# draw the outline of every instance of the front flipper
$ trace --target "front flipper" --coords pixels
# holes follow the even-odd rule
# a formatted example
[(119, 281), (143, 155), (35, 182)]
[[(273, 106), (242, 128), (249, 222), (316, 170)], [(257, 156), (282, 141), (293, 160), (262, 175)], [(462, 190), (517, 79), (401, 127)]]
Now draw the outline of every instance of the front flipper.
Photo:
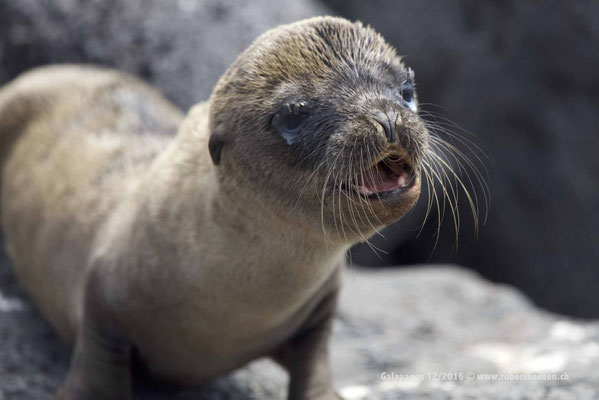
[(131, 374), (130, 370), (131, 350), (131, 344), (120, 332), (104, 297), (102, 287), (102, 280), (97, 273), (92, 272), (87, 281), (85, 294), (84, 315), (78, 331), (76, 343), (68, 373), (65, 381), (55, 395), (55, 400), (131, 400)]
[(288, 400), (342, 400), (342, 397), (335, 392), (329, 364), (328, 343), (338, 296), (339, 288), (331, 288), (330, 292), (321, 302), (301, 330), (283, 345), (273, 358), (289, 372), (290, 378), (289, 385)]

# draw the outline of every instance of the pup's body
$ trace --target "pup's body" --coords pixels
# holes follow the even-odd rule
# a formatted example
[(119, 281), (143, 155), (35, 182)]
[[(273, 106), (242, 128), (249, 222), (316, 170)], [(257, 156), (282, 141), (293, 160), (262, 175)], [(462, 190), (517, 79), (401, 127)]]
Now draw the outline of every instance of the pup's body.
[[(331, 96), (338, 114), (327, 132), (317, 118), (330, 118), (317, 98), (329, 92), (327, 85), (338, 88), (340, 81), (317, 81), (332, 62), (355, 63), (366, 70), (379, 67), (358, 58), (322, 58), (327, 47), (316, 47), (296, 59), (298, 36), (321, 46), (338, 46), (354, 55), (353, 44), (321, 42), (320, 35), (346, 34), (368, 58), (379, 52), (388, 70), (397, 70), (398, 81), (412, 79), (395, 55), (373, 31), (340, 19), (323, 18), (305, 21), (267, 33), (236, 62), (219, 83), (210, 101), (193, 107), (186, 118), (155, 91), (135, 79), (119, 73), (87, 67), (66, 66), (46, 67), (23, 75), (0, 91), (0, 136), (2, 143), (2, 220), (7, 248), (18, 277), (61, 337), (76, 344), (70, 373), (58, 397), (62, 399), (122, 399), (130, 397), (129, 362), (132, 347), (156, 377), (184, 385), (196, 385), (262, 356), (272, 356), (290, 371), (290, 399), (334, 399), (326, 348), (346, 248), (378, 227), (398, 219), (412, 206), (419, 194), (418, 164), (427, 134), (411, 108), (356, 95), (357, 110), (345, 110), (350, 117), (342, 126), (344, 101)], [(322, 107), (300, 121), (299, 131), (288, 103), (279, 108), (280, 99), (289, 102), (290, 91), (302, 91), (301, 108)], [(343, 185), (338, 172), (333, 186), (312, 166), (342, 159), (348, 172)], [(294, 74), (304, 79), (300, 58), (315, 77), (313, 84), (297, 90)], [(373, 145), (365, 157), (346, 144), (352, 135)], [(361, 85), (383, 97), (380, 86), (364, 80), (344, 84)], [(370, 101), (382, 108), (372, 123)], [(269, 52), (278, 45), (290, 58), (281, 60), (281, 52)], [(318, 156), (322, 157), (305, 166), (306, 158)], [(346, 72), (332, 68), (330, 74)]]
[[(307, 254), (296, 238), (284, 238), (290, 228), (270, 217), (267, 224), (257, 208), (249, 215), (237, 216), (216, 196), (212, 162), (207, 155), (207, 105), (201, 104), (192, 109), (193, 123), (182, 126), (180, 135), (175, 136), (183, 116), (153, 90), (133, 78), (111, 71), (73, 66), (57, 66), (29, 72), (4, 90), (2, 97), (25, 104), (38, 102), (35, 116), (28, 115), (25, 129), (20, 132), (6, 161), (2, 181), (2, 212), (7, 249), (19, 278), (63, 339), (73, 342), (82, 316), (84, 285), (94, 258), (102, 260), (103, 268), (110, 269), (110, 299), (127, 328), (126, 334), (137, 339), (135, 343), (152, 371), (183, 383), (194, 384), (221, 374), (267, 354), (299, 328), (324, 294), (323, 286), (343, 260), (342, 253)], [(2, 118), (15, 119), (20, 105), (7, 103)], [(270, 246), (289, 249), (279, 256), (266, 249)], [(196, 157), (199, 149), (206, 151), (206, 157)], [(338, 287), (329, 283), (325, 291)]]

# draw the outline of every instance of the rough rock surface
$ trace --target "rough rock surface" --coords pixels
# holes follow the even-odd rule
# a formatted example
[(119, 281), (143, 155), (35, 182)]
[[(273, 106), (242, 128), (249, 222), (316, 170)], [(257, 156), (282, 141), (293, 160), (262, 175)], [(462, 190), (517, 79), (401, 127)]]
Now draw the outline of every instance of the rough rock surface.
[(250, 2), (238, 0), (175, 0), (171, 1), (151, 0), (104, 1), (95, 0), (1, 0), (0, 5), (0, 84), (25, 70), (41, 64), (64, 62), (82, 62), (106, 65), (138, 75), (154, 84), (179, 106), (186, 108), (208, 97), (218, 79), (235, 57), (259, 35), (277, 25), (325, 13), (325, 7), (311, 0), (280, 2), (260, 0)]
[[(359, 269), (348, 269), (332, 343), (332, 359), (337, 387), (347, 399), (543, 399), (590, 399), (599, 397), (599, 323), (583, 323), (558, 317), (538, 310), (513, 289), (489, 283), (470, 272), (454, 267), (422, 267), (397, 270), (370, 271)], [(52, 391), (65, 374), (68, 362), (68, 350), (60, 344), (19, 288), (4, 263), (0, 268), (0, 399), (13, 400), (50, 400)], [(146, 400), (181, 399), (284, 399), (287, 376), (270, 361), (261, 360), (203, 389), (176, 393), (141, 380), (137, 381), (136, 398)], [(568, 379), (554, 380), (504, 378), (496, 381), (469, 375), (476, 374), (567, 374)], [(382, 379), (383, 372), (394, 379)]]
[[(492, 203), (486, 225), (482, 229), (478, 240), (474, 240), (473, 225), (464, 196), (460, 199), (462, 220), (458, 251), (452, 251), (455, 243), (451, 217), (446, 216), (442, 235), (434, 253), (436, 218), (433, 214), (422, 234), (415, 240), (413, 231), (422, 220), (423, 212), (413, 214), (415, 222), (405, 221), (386, 231), (386, 239), (375, 239), (374, 245), (388, 252), (375, 257), (364, 248), (353, 259), (361, 263), (394, 265), (427, 262), (432, 255), (432, 261), (455, 263), (476, 269), (489, 279), (517, 285), (538, 304), (550, 310), (583, 317), (599, 317), (599, 158), (595, 155), (599, 145), (599, 123), (599, 52), (599, 2), (591, 0), (566, 2), (554, 0), (540, 2), (515, 0), (497, 1), (375, 0), (327, 0), (334, 10), (351, 19), (359, 19), (370, 24), (396, 46), (416, 72), (419, 94), (423, 110), (432, 111), (455, 122), (478, 137), (473, 141), (483, 147), (492, 162), (487, 162)], [(470, 140), (474, 138), (455, 127), (445, 125)]]

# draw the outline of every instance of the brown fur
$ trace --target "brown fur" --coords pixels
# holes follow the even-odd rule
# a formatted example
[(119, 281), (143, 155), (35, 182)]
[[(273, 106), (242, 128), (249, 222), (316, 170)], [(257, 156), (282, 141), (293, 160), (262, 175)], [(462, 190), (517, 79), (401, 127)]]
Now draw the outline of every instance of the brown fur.
[[(155, 376), (184, 385), (195, 385), (238, 367), (258, 357), (271, 355), (291, 372), (289, 398), (334, 398), (326, 356), (326, 344), (346, 249), (378, 228), (399, 219), (417, 200), (420, 182), (395, 199), (367, 201), (342, 195), (338, 184), (373, 161), (391, 152), (402, 152), (418, 167), (428, 134), (416, 114), (389, 101), (389, 91), (409, 75), (394, 50), (369, 28), (337, 18), (315, 18), (269, 31), (254, 42), (223, 76), (208, 102), (197, 105), (185, 116), (138, 80), (112, 71), (73, 66), (46, 67), (25, 74), (0, 91), (0, 137), (2, 141), (2, 221), (8, 250), (18, 277), (61, 337), (76, 344), (71, 370), (58, 398), (127, 398), (129, 391), (127, 362), (132, 345)], [(308, 98), (313, 110), (310, 129), (291, 146), (272, 127), (272, 116), (285, 102), (297, 97)], [(372, 111), (397, 110), (403, 134), (394, 142), (387, 140)], [(221, 151), (215, 166), (207, 144), (211, 135)], [(124, 360), (120, 364), (106, 363), (106, 359)]]

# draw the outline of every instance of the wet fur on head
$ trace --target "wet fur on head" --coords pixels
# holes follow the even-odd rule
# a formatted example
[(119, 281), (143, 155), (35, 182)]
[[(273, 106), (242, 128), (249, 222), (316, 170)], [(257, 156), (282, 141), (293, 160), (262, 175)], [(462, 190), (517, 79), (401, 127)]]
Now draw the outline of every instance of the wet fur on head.
[[(263, 34), (238, 58), (221, 79), (211, 96), (209, 126), (212, 133), (210, 148), (224, 190), (235, 192), (238, 185), (261, 187), (256, 191), (276, 200), (272, 205), (290, 209), (310, 218), (317, 218), (340, 234), (340, 228), (354, 231), (352, 237), (371, 233), (377, 228), (399, 219), (415, 202), (417, 193), (402, 203), (384, 206), (361, 200), (351, 200), (339, 189), (386, 155), (395, 151), (410, 159), (417, 170), (427, 150), (428, 132), (417, 113), (400, 105), (402, 86), (413, 83), (414, 73), (403, 65), (395, 50), (372, 28), (338, 18), (320, 17), (280, 27)], [(292, 137), (286, 137), (278, 130), (275, 122), (278, 112), (301, 103), (308, 115), (300, 130)], [(396, 112), (402, 121), (392, 141), (387, 138), (378, 120), (389, 112)], [(344, 227), (338, 220), (344, 214), (352, 213), (351, 227)]]

